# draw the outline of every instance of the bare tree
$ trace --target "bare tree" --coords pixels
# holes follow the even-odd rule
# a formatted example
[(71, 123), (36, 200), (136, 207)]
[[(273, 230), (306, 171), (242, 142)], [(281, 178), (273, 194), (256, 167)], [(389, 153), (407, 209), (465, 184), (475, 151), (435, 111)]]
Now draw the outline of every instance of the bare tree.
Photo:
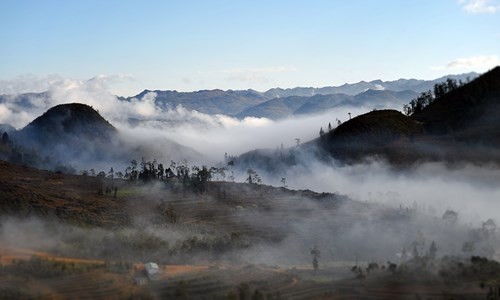
[(313, 268), (315, 272), (316, 273), (319, 267), (319, 262), (318, 260), (320, 256), (320, 252), (316, 245), (311, 249), (311, 252), (310, 252), (313, 258), (312, 261)]

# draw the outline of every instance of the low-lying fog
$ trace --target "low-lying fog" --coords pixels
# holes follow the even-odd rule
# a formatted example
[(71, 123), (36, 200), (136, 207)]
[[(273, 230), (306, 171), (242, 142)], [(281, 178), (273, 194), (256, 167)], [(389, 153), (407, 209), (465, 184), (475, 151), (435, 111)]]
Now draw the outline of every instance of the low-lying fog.
[[(325, 260), (346, 259), (353, 254), (348, 249), (358, 249), (363, 259), (394, 259), (395, 253), (403, 247), (410, 247), (418, 236), (424, 236), (428, 246), (429, 241), (435, 240), (441, 248), (440, 255), (460, 253), (462, 244), (470, 239), (471, 228), (480, 228), (485, 221), (490, 218), (499, 224), (500, 198), (500, 168), (496, 166), (478, 166), (466, 165), (450, 168), (440, 163), (427, 163), (406, 171), (394, 170), (382, 162), (374, 161), (353, 165), (326, 164), (309, 157), (301, 157), (302, 164), (291, 168), (284, 174), (271, 174), (259, 173), (264, 183), (282, 187), (281, 179), (286, 177), (286, 185), (293, 189), (308, 189), (319, 192), (333, 192), (346, 195), (356, 201), (385, 204), (396, 210), (416, 211), (420, 213), (407, 222), (379, 221), (380, 215), (358, 215), (353, 211), (343, 217), (348, 219), (334, 218), (319, 208), (309, 219), (300, 219), (290, 224), (289, 231), (284, 240), (277, 244), (268, 243), (256, 245), (240, 253), (246, 261), (273, 263), (280, 263), (285, 252), (297, 262), (308, 262), (311, 256), (307, 253), (313, 244), (318, 244)], [(52, 106), (63, 103), (82, 102), (91, 105), (122, 132), (132, 144), (134, 140), (158, 142), (160, 138), (167, 138), (202, 153), (205, 157), (203, 162), (189, 162), (210, 165), (222, 161), (224, 154), (237, 155), (247, 151), (259, 148), (293, 147), (298, 137), (302, 143), (318, 137), (319, 127), (326, 129), (330, 121), (334, 127), (337, 118), (345, 122), (350, 111), (353, 116), (372, 110), (368, 106), (360, 108), (345, 107), (319, 115), (298, 117), (277, 121), (260, 118), (246, 118), (241, 120), (221, 115), (212, 116), (187, 110), (181, 107), (162, 112), (154, 103), (155, 93), (150, 93), (141, 101), (123, 102), (106, 92), (107, 77), (97, 77), (89, 81), (61, 80), (53, 82), (48, 89), (51, 97), (44, 101), (33, 100), (31, 108), (25, 109), (15, 102), (0, 103), (0, 123), (9, 123), (19, 129)], [(44, 236), (42, 232), (31, 232), (32, 228), (40, 228), (34, 220), (23, 225), (11, 220), (1, 225), (1, 236), (2, 246), (8, 240), (12, 243), (19, 238), (26, 241), (15, 246), (29, 246), (29, 241), (36, 240), (26, 234)], [(168, 241), (172, 240), (173, 235), (187, 237), (200, 232), (186, 233), (186, 228), (179, 228), (169, 233), (163, 229), (151, 229), (153, 233)], [(448, 209), (458, 212), (458, 221), (452, 226), (443, 223), (442, 216)], [(236, 181), (245, 181), (245, 174), (237, 174)], [(101, 235), (106, 236), (114, 234), (103, 230)], [(131, 126), (130, 119), (140, 120)], [(65, 238), (55, 235), (59, 242)], [(159, 161), (169, 165), (169, 160)]]

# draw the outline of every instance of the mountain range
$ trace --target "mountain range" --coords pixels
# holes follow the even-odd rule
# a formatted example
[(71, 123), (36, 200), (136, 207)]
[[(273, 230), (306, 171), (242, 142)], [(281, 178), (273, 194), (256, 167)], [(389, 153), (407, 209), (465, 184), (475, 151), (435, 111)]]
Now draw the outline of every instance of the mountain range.
[[(374, 80), (369, 82), (363, 81), (357, 83), (344, 85), (318, 88), (306, 87), (298, 87), (289, 89), (275, 88), (262, 92), (251, 90), (204, 90), (193, 92), (185, 92), (152, 90), (145, 90), (132, 97), (117, 97), (122, 101), (143, 100), (144, 96), (152, 92), (156, 93), (155, 104), (164, 111), (175, 108), (180, 105), (189, 110), (194, 110), (211, 115), (222, 114), (242, 119), (246, 117), (263, 117), (275, 120), (286, 118), (292, 116), (321, 113), (341, 107), (363, 107), (369, 110), (391, 108), (401, 108), (420, 93), (432, 89), (435, 84), (450, 78), (460, 81), (466, 81), (476, 77), (477, 73), (471, 73), (446, 76), (432, 80), (402, 79), (391, 81)], [(41, 93), (30, 93), (15, 95), (0, 95), (0, 103), (15, 103), (19, 109), (31, 109), (49, 101), (51, 95), (48, 91)], [(129, 121), (132, 125), (138, 120), (130, 119)], [(12, 131), (12, 128), (6, 128), (1, 131)]]
[[(196, 103), (188, 99), (196, 99), (199, 107), (205, 104), (203, 97), (214, 108), (235, 101), (232, 105), (233, 110), (247, 98), (254, 98), (254, 103), (261, 102), (238, 113), (238, 117), (257, 115), (278, 119), (284, 115), (297, 115), (323, 111), (339, 105), (373, 105), (374, 111), (349, 120), (317, 139), (290, 149), (291, 156), (281, 153), (277, 159), (276, 152), (259, 150), (240, 155), (236, 160), (239, 165), (257, 165), (261, 163), (272, 170), (279, 161), (293, 164), (302, 152), (314, 152), (321, 160), (329, 157), (347, 162), (356, 161), (368, 156), (381, 156), (396, 163), (405, 163), (431, 159), (500, 160), (496, 150), (500, 145), (500, 127), (497, 121), (500, 116), (500, 66), (465, 84), (436, 99), (421, 111), (408, 116), (394, 110), (378, 109), (388, 107), (398, 107), (401, 99), (414, 97), (417, 92), (409, 90), (396, 91), (370, 89), (356, 95), (341, 94), (281, 97), (265, 100), (265, 94), (252, 91), (202, 91), (194, 93), (158, 92), (157, 102), (167, 95), (183, 95), (183, 103)], [(55, 106), (21, 130), (15, 131), (6, 125), (2, 126), (23, 148), (36, 150), (43, 156), (52, 156), (67, 162), (100, 160), (105, 161), (126, 161), (144, 156), (160, 158), (162, 153), (187, 155), (193, 157), (202, 157), (195, 151), (171, 141), (150, 143), (146, 141), (134, 143), (125, 140), (116, 129), (92, 108), (83, 104), (74, 103)], [(422, 81), (400, 81), (400, 86), (405, 88), (410, 84), (424, 86)], [(18, 96), (24, 99), (28, 97), (49, 97), (48, 93)], [(224, 98), (225, 92), (234, 95), (228, 99)], [(25, 105), (31, 105), (27, 99)], [(158, 149), (154, 150), (154, 145), (158, 145)], [(385, 82), (375, 81), (380, 85)]]
[(346, 105), (355, 107), (363, 105), (372, 108), (401, 107), (421, 92), (431, 90), (436, 83), (444, 82), (448, 77), (460, 81), (466, 81), (476, 77), (478, 73), (469, 73), (458, 75), (450, 75), (432, 80), (402, 79), (391, 81), (376, 80), (369, 82), (362, 81), (357, 83), (338, 86), (317, 88), (307, 87), (299, 87), (288, 89), (276, 88), (263, 92), (251, 90), (229, 91), (217, 90), (205, 90), (194, 92), (185, 92), (153, 90), (145, 90), (136, 96), (120, 99), (124, 101), (130, 101), (134, 99), (142, 100), (146, 94), (152, 92), (156, 93), (156, 105), (164, 110), (181, 105), (185, 108), (208, 114), (223, 114), (239, 118), (250, 117), (264, 117), (272, 119), (281, 119), (292, 115), (313, 114), (336, 108), (341, 105)]
[[(167, 110), (181, 105), (185, 108), (212, 115), (217, 114), (222, 114), (239, 118), (252, 117), (264, 117), (272, 119), (280, 119), (295, 115), (312, 114), (329, 110), (342, 106), (349, 106), (354, 107), (365, 106), (370, 109), (395, 108), (401, 107), (422, 92), (432, 89), (435, 84), (442, 82), (448, 78), (463, 81), (477, 77), (477, 72), (458, 75), (450, 75), (432, 80), (402, 79), (391, 81), (374, 80), (369, 82), (363, 81), (357, 83), (338, 86), (317, 88), (307, 87), (299, 87), (287, 89), (275, 88), (262, 92), (251, 90), (204, 90), (192, 92), (183, 92), (164, 90), (145, 90), (133, 97), (117, 97), (122, 101), (143, 100), (144, 96), (152, 92), (156, 94), (155, 103), (160, 109)], [(16, 95), (0, 95), (0, 103), (15, 102), (18, 107), (27, 109), (35, 107), (49, 100), (52, 95), (48, 92), (41, 93), (28, 93)]]

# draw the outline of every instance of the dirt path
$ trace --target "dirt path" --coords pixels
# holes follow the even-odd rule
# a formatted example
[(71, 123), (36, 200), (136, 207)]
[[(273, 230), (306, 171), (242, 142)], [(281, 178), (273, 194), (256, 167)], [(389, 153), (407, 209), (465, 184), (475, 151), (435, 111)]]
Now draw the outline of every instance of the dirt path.
[(291, 283), (281, 288), (283, 290), (285, 290), (293, 287), (299, 283), (299, 279), (297, 277), (293, 277)]
[[(14, 260), (29, 260), (32, 256), (36, 256), (53, 261), (69, 263), (92, 264), (104, 264), (105, 260), (75, 258), (56, 256), (49, 253), (27, 249), (19, 248), (0, 248), (0, 265), (5, 265), (12, 264)], [(162, 265), (161, 267), (166, 275), (169, 277), (183, 274), (208, 270), (210, 266), (204, 265)], [(145, 264), (139, 263), (134, 263), (134, 266), (139, 269), (143, 268)]]

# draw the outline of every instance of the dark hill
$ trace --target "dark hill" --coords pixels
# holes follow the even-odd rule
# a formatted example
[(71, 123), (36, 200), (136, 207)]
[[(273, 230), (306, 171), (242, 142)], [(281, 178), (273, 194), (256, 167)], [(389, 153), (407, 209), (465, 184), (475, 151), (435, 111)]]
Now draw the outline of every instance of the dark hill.
[(34, 141), (43, 145), (49, 145), (55, 143), (59, 143), (61, 139), (78, 136), (78, 139), (89, 141), (104, 141), (112, 137), (117, 131), (112, 125), (101, 116), (98, 112), (88, 105), (76, 103), (64, 104), (56, 106), (50, 109), (41, 116), (37, 118), (20, 131), (24, 137), (29, 137)]
[(367, 156), (382, 156), (395, 163), (412, 163), (419, 160), (442, 160), (450, 162), (462, 161), (479, 162), (499, 161), (498, 148), (500, 144), (500, 90), (500, 67), (497, 67), (469, 83), (465, 84), (435, 100), (420, 112), (414, 114), (410, 118), (396, 111), (374, 111), (355, 118), (344, 123), (334, 130), (320, 138), (317, 142), (322, 154), (346, 161), (357, 160)]
[(471, 142), (479, 142), (500, 145), (500, 67), (496, 67), (471, 82), (452, 91), (437, 99), (420, 112), (410, 116), (415, 120), (424, 123), (426, 133), (433, 135), (452, 135), (460, 140)]
[(422, 134), (422, 125), (397, 111), (393, 110), (379, 110), (358, 116), (349, 121), (342, 124), (332, 131), (319, 138), (318, 143), (320, 149), (325, 150), (335, 158), (349, 161), (356, 160), (369, 155), (388, 154), (393, 154), (394, 148), (401, 144), (410, 142)]
[(80, 154), (85, 154), (91, 156), (99, 156), (110, 143), (116, 139), (117, 130), (96, 111), (91, 107), (84, 104), (73, 103), (59, 105), (50, 109), (41, 116), (37, 118), (16, 134), (15, 138), (18, 143), (25, 146), (34, 148), (44, 155), (48, 155), (54, 157)]

